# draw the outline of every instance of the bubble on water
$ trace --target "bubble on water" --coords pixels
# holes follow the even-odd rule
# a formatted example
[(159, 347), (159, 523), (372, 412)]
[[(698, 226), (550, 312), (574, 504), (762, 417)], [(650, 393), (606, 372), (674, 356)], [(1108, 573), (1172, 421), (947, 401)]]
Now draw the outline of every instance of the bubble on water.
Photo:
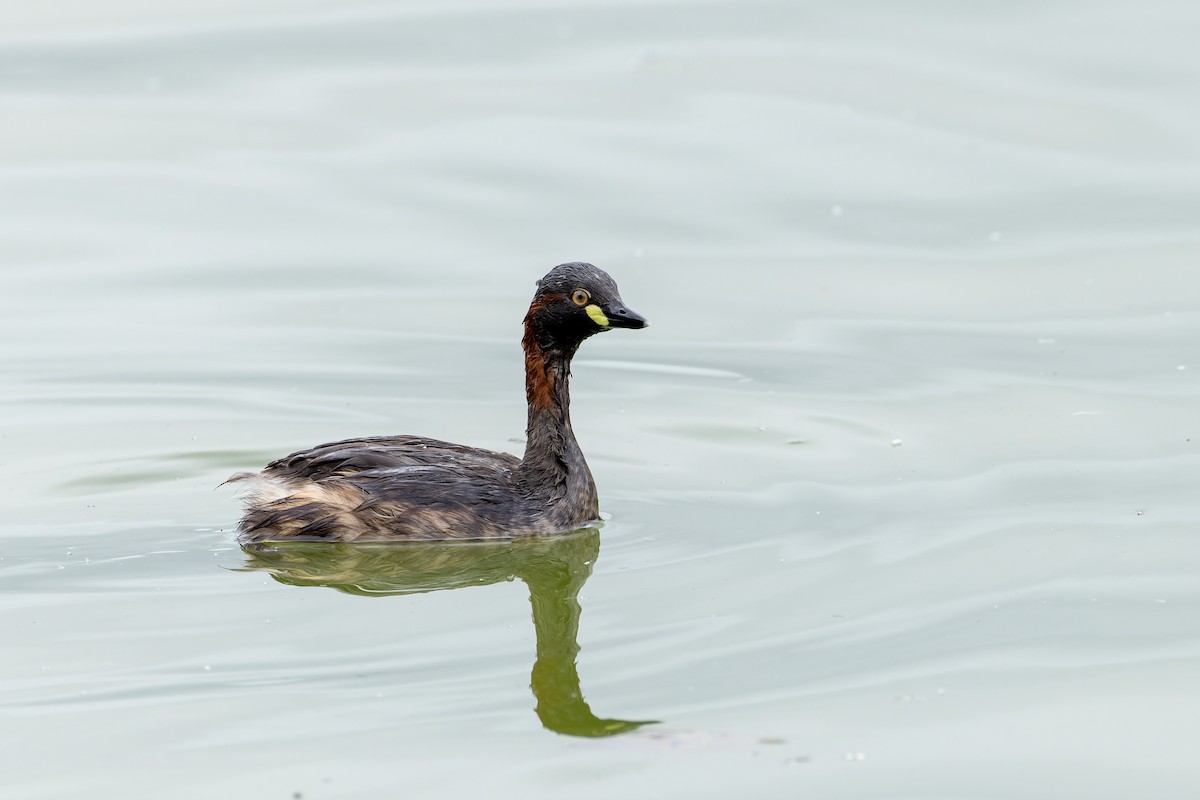
[(904, 440), (897, 438), (892, 440), (891, 440), (890, 444), (893, 448), (897, 447), (902, 446)]

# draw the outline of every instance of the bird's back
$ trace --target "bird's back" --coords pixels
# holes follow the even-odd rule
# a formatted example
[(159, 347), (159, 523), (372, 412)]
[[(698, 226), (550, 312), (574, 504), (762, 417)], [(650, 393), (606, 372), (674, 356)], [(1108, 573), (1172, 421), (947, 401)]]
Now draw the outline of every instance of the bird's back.
[(377, 539), (484, 538), (500, 535), (528, 512), (514, 477), (520, 460), (507, 454), (416, 436), (362, 438), (325, 444), (275, 460), (259, 473), (244, 473), (232, 479), (244, 482), (247, 511), (238, 530), (245, 541), (288, 539)]

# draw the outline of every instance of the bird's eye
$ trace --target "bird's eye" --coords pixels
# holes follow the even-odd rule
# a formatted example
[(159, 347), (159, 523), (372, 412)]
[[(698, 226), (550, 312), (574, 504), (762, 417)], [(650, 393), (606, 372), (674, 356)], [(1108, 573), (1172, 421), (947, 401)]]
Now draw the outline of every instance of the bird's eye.
[(582, 289), (576, 289), (571, 296), (572, 302), (577, 306), (585, 306), (590, 300), (590, 296), (588, 292)]

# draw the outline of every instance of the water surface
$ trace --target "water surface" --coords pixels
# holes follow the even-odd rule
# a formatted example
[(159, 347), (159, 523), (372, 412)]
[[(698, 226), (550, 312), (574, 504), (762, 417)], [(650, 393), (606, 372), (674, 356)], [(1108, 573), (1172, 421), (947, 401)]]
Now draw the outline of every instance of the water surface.
[[(0, 10), (0, 619), (0, 787), (5, 798), (150, 797), (613, 796), (923, 798), (1181, 797), (1195, 792), (1200, 650), (1196, 479), (1200, 390), (1200, 57), (1193, 43), (1200, 12), (1183, 1), (1018, 3), (991, 9), (947, 3), (674, 3), (172, 2), (110, 0), (81, 7), (33, 3)], [(573, 421), (600, 488), (605, 526), (561, 541), (489, 548), (240, 550), (231, 535), (238, 508), (223, 478), (316, 442), (378, 433), (415, 433), (520, 453), (524, 415), (518, 327), (536, 279), (555, 263), (580, 258), (606, 267), (653, 328), (589, 340), (575, 365)]]

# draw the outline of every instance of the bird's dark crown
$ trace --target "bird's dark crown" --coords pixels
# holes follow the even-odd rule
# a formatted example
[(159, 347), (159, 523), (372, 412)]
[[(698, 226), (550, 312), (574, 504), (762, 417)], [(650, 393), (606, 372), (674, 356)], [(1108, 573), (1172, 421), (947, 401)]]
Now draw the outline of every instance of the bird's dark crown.
[(571, 262), (558, 265), (537, 282), (538, 290), (537, 295), (557, 294), (570, 295), (575, 289), (582, 289), (589, 292), (594, 301), (601, 304), (615, 298), (619, 298), (619, 293), (615, 281), (604, 271), (589, 263), (579, 262)]

